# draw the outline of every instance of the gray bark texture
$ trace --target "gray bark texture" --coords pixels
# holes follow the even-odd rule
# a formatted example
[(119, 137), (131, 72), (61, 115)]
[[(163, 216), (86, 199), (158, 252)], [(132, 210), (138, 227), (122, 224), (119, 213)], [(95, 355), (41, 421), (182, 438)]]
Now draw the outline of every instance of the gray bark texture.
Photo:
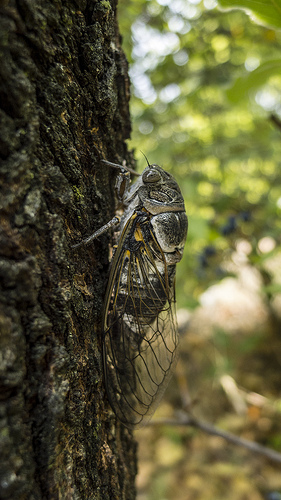
[(116, 17), (116, 0), (0, 0), (0, 316), (0, 499), (56, 499), (135, 499), (136, 447), (131, 432), (118, 423), (107, 402), (102, 372), (101, 349), (101, 311), (108, 273), (108, 253), (110, 234), (102, 236), (91, 245), (74, 250), (70, 247), (92, 233), (113, 217), (115, 204), (114, 193), (115, 171), (100, 162), (102, 158), (120, 163), (124, 158), (131, 164), (125, 141), (130, 135), (129, 100), (129, 84), (126, 60), (121, 48)]

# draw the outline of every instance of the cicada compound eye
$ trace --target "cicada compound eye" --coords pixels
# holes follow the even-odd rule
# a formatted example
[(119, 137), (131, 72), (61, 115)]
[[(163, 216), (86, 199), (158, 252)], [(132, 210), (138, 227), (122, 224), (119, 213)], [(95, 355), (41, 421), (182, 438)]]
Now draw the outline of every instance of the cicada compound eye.
[(152, 165), (151, 167), (144, 172), (142, 176), (142, 179), (144, 183), (155, 183), (160, 181), (161, 179), (161, 175), (159, 171), (155, 168), (154, 169)]

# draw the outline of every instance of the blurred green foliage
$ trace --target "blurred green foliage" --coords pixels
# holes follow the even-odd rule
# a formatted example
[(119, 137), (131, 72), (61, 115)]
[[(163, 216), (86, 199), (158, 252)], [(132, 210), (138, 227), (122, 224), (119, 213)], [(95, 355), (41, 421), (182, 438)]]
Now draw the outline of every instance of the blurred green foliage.
[[(281, 176), (280, 172), (281, 146), (281, 0), (218, 0), (222, 8), (243, 7), (244, 10), (219, 10), (216, 0), (119, 0), (119, 20), (124, 48), (130, 64), (133, 135), (129, 146), (135, 150), (140, 172), (146, 164), (139, 150), (143, 150), (151, 163), (158, 163), (175, 175), (184, 194), (189, 221), (189, 232), (184, 257), (177, 270), (177, 307), (194, 308), (186, 334), (182, 336), (181, 360), (177, 368), (178, 377), (173, 380), (159, 409), (160, 416), (175, 415), (175, 408), (182, 408), (189, 397), (192, 413), (236, 434), (280, 450), (280, 387), (281, 317), (280, 313), (281, 281)], [(189, 427), (148, 427), (139, 432), (139, 453), (138, 498), (144, 500), (226, 500), (272, 500), (280, 496), (281, 486), (279, 466), (226, 443), (219, 438), (207, 436)], [(254, 303), (248, 285), (248, 270), (256, 278)], [(236, 272), (242, 280), (226, 280), (217, 287), (209, 286)], [(224, 292), (224, 306), (214, 300), (219, 287)], [(240, 411), (233, 403), (237, 394), (241, 405)], [(196, 308), (199, 300), (203, 306)]]
[[(242, 10), (220, 11), (215, 0), (119, 0), (119, 20), (124, 49), (130, 64), (130, 74), (132, 85), (131, 108), (133, 131), (130, 147), (135, 149), (141, 171), (145, 164), (139, 150), (144, 151), (151, 163), (158, 163), (175, 175), (184, 194), (189, 221), (189, 234), (184, 258), (177, 273), (179, 306), (195, 307), (201, 293), (211, 284), (229, 274), (229, 265), (240, 243), (244, 243), (245, 257), (261, 276), (264, 296), (269, 305), (280, 290), (281, 277), (268, 262), (280, 254), (281, 226), (281, 180), (280, 169), (281, 147), (281, 57), (280, 52), (281, 32), (268, 26), (264, 27), (256, 24)], [(261, 0), (255, 13), (262, 22), (281, 27), (280, 1)], [(240, 6), (247, 8), (258, 3), (248, 0), (220, 0), (221, 7)]]
[(219, 1), (220, 6), (227, 8), (232, 8), (236, 7), (244, 9), (252, 15), (256, 21), (266, 25), (270, 25), (277, 28), (281, 28), (281, 4), (280, 0), (220, 0)]

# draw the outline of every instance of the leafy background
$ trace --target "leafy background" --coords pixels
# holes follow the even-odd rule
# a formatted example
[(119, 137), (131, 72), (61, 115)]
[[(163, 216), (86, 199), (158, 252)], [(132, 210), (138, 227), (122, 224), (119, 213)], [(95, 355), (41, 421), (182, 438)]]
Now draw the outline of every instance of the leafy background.
[[(121, 0), (119, 4), (119, 20), (125, 52), (129, 61), (132, 86), (131, 107), (133, 131), (129, 147), (134, 149), (140, 172), (146, 164), (139, 150), (143, 150), (150, 162), (160, 164), (175, 175), (184, 194), (189, 221), (189, 233), (184, 257), (177, 270), (177, 298), (182, 339), (181, 359), (176, 375), (158, 412), (158, 416), (169, 417), (184, 407), (196, 416), (243, 437), (254, 440), (281, 452), (281, 310), (281, 179), (280, 170), (281, 148), (281, 0), (220, 0), (220, 5), (214, 0)], [(162, 426), (150, 426), (137, 432), (140, 450), (139, 500), (214, 500), (220, 499), (281, 500), (281, 480), (280, 467), (266, 459), (190, 428)]]

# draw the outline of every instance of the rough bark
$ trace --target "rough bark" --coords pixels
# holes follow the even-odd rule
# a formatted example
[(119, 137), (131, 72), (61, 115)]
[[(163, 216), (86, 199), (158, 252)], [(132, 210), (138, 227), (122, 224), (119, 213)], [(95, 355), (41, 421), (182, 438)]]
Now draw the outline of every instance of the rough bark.
[(130, 432), (117, 422), (108, 405), (103, 382), (101, 356), (101, 309), (108, 271), (108, 247), (111, 235), (104, 235), (92, 245), (74, 251), (71, 247), (110, 219), (114, 211), (114, 173), (100, 162), (101, 158), (120, 162), (129, 156), (124, 142), (130, 132), (128, 104), (129, 88), (126, 60), (121, 49), (116, 17), (116, 0), (2, 0), (0, 7), (0, 137), (1, 226), (0, 235), (0, 335), (1, 360), (0, 369), (1, 421), (0, 448), (0, 499), (131, 499), (135, 498), (134, 479), (136, 470), (135, 443)]

